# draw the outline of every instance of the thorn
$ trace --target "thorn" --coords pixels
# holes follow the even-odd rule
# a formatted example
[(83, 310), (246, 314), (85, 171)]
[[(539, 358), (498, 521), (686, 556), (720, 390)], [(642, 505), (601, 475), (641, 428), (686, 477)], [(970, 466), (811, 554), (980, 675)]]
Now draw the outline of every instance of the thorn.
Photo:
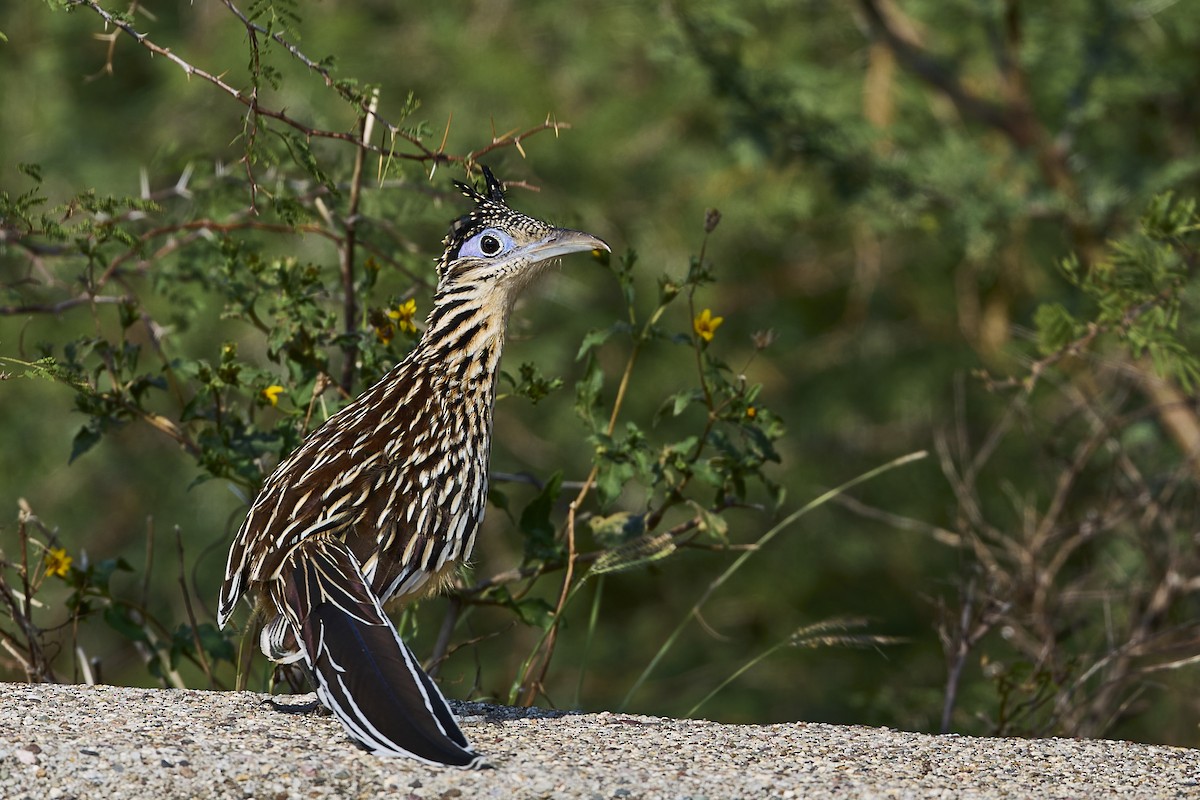
[(373, 130), (375, 122), (377, 118), (377, 112), (380, 96), (380, 92), (379, 88), (375, 88), (372, 94), (372, 98), (368, 105), (366, 117), (363, 124), (363, 144), (368, 146), (373, 135)]
[(181, 197), (190, 198), (191, 194), (188, 188), (191, 176), (194, 170), (194, 164), (189, 162), (183, 170), (175, 186), (176, 193)]
[(439, 154), (444, 152), (448, 138), (449, 132), (453, 117), (453, 110), (449, 114), (441, 143), (437, 151)]
[(334, 227), (333, 217), (325, 203), (320, 197), (316, 197), (313, 202), (318, 212), (327, 225)]

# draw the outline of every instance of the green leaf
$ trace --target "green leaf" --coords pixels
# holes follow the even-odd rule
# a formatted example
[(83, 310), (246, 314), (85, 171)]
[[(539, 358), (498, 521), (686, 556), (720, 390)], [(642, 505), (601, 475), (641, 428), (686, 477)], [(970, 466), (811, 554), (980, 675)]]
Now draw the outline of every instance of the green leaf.
[(554, 607), (541, 598), (527, 598), (515, 603), (511, 607), (525, 624), (544, 630), (548, 630), (554, 619)]
[(1048, 303), (1040, 306), (1035, 313), (1034, 321), (1037, 331), (1037, 339), (1039, 351), (1045, 356), (1061, 349), (1075, 339), (1076, 323), (1073, 317), (1060, 303)]
[(555, 540), (556, 529), (551, 520), (551, 513), (561, 491), (562, 472), (555, 472), (539, 492), (522, 511), (519, 522), (519, 527), (525, 539), (525, 560), (544, 560), (556, 557), (560, 549)]
[(576, 355), (576, 361), (582, 360), (592, 349), (601, 345), (608, 340), (617, 329), (618, 325), (613, 325), (608, 328), (593, 330), (586, 334), (581, 343)]
[(690, 405), (696, 402), (702, 402), (704, 398), (703, 392), (699, 389), (692, 389), (678, 393), (674, 396), (672, 410), (672, 416), (678, 416)]
[(598, 463), (598, 469), (595, 483), (599, 501), (602, 507), (606, 507), (614, 501), (621, 493), (626, 483), (633, 478), (636, 472), (634, 465), (628, 462), (617, 462), (609, 460)]
[(523, 362), (519, 368), (520, 378), (518, 379), (506, 372), (502, 372), (501, 376), (513, 386), (513, 393), (527, 398), (535, 405), (552, 392), (560, 388), (564, 384), (560, 377), (548, 378), (541, 374), (536, 365), (531, 362)]
[(604, 374), (593, 354), (588, 354), (584, 376), (576, 384), (576, 398), (575, 409), (578, 415), (595, 429), (604, 423), (596, 418), (595, 411), (599, 401), (600, 392), (604, 383)]
[(690, 500), (689, 504), (695, 510), (700, 522), (698, 529), (721, 542), (727, 541), (728, 523), (722, 516)]
[(725, 479), (723, 474), (715, 463), (716, 459), (699, 459), (691, 465), (691, 472), (698, 479), (707, 485), (719, 488), (725, 485)]
[(311, 149), (309, 141), (298, 133), (293, 133), (284, 137), (285, 141), (292, 156), (297, 165), (303, 168), (315, 179), (336, 196), (340, 193), (336, 186), (320, 167), (319, 163)]
[(547, 601), (536, 597), (529, 597), (518, 600), (513, 597), (507, 586), (502, 585), (491, 588), (488, 593), (489, 598), (501, 606), (512, 610), (524, 623), (544, 630), (548, 629), (554, 618), (554, 609)]
[(103, 618), (108, 625), (123, 636), (132, 641), (149, 643), (149, 639), (143, 625), (133, 619), (130, 611), (127, 607), (119, 605), (110, 605), (103, 611)]
[(632, 249), (628, 249), (620, 258), (609, 263), (609, 267), (620, 285), (626, 306), (632, 309), (634, 305), (636, 292), (633, 278), (634, 268), (638, 259), (638, 254)]
[(109, 592), (109, 586), (112, 576), (116, 571), (129, 572), (134, 570), (124, 558), (111, 558), (95, 562), (87, 571), (88, 580), (93, 586), (99, 589), (107, 596)]
[(489, 487), (487, 498), (490, 504), (504, 512), (507, 517), (511, 520), (513, 519), (510, 504), (507, 495), (493, 487)]
[(89, 423), (81, 428), (74, 438), (68, 464), (72, 463), (79, 457), (94, 447), (102, 438), (101, 433), (97, 430)]
[[(201, 646), (208, 655), (215, 660), (223, 660), (233, 663), (235, 659), (236, 651), (232, 641), (215, 626), (209, 623), (202, 623), (196, 629), (196, 634)], [(192, 636), (190, 625), (180, 625), (180, 631), (185, 632), (190, 643)]]
[(18, 170), (38, 183), (43, 181), (41, 166), (35, 163), (19, 163)]

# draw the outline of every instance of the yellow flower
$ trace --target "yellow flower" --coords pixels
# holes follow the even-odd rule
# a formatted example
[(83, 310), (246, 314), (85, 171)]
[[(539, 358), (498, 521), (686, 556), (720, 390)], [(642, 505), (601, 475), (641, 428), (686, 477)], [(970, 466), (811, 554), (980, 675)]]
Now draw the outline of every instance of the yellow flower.
[(284, 392), (284, 387), (277, 385), (271, 385), (261, 390), (261, 396), (274, 407), (278, 405), (279, 396)]
[(48, 548), (45, 558), (46, 574), (62, 577), (66, 576), (73, 561), (72, 557), (67, 554), (65, 548)]
[(396, 326), (400, 331), (408, 333), (415, 333), (417, 329), (413, 319), (417, 310), (415, 299), (411, 298), (394, 309), (387, 312), (387, 316), (396, 322)]
[(716, 330), (724, 321), (723, 317), (716, 317), (712, 316), (711, 310), (706, 308), (693, 320), (693, 327), (696, 335), (706, 342), (711, 342), (714, 336)]
[(748, 419), (755, 419), (757, 415), (757, 411), (755, 407), (751, 405), (746, 408), (745, 415)]

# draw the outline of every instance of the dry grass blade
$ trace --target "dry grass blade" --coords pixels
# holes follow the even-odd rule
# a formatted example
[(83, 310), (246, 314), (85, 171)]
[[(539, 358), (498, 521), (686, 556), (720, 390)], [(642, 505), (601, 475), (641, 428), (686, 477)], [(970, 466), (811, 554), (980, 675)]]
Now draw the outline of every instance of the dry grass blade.
[(591, 569), (592, 574), (600, 574), (629, 570), (668, 557), (678, 549), (674, 537), (669, 531), (654, 535), (646, 534), (616, 548), (606, 551), (597, 558)]
[(849, 633), (849, 631), (864, 628), (869, 621), (860, 617), (834, 617), (797, 628), (785, 639), (752, 658), (726, 678), (690, 709), (685, 716), (691, 717), (717, 694), (755, 666), (783, 648), (794, 647), (818, 648), (823, 647), (851, 647), (866, 648), (907, 643), (907, 638), (861, 633)]
[(803, 516), (856, 486), (891, 470), (925, 458), (929, 454), (923, 450), (904, 455), (860, 475), (820, 495), (798, 510), (791, 513), (759, 538), (754, 549), (743, 552), (723, 573), (711, 582), (705, 591), (668, 637), (628, 691), (618, 709), (625, 709), (633, 697), (668, 651), (675, 643), (690, 620), (698, 615), (701, 608), (714, 593), (757, 552), (770, 541)]

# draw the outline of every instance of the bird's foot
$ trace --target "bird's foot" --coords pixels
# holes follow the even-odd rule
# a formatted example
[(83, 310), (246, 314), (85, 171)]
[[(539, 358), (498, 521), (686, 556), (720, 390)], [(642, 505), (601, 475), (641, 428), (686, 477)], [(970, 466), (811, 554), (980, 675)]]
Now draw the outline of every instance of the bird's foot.
[(273, 698), (268, 698), (262, 702), (270, 706), (273, 710), (284, 713), (291, 714), (323, 714), (327, 715), (331, 712), (318, 700), (302, 703), (282, 703), (277, 701)]

